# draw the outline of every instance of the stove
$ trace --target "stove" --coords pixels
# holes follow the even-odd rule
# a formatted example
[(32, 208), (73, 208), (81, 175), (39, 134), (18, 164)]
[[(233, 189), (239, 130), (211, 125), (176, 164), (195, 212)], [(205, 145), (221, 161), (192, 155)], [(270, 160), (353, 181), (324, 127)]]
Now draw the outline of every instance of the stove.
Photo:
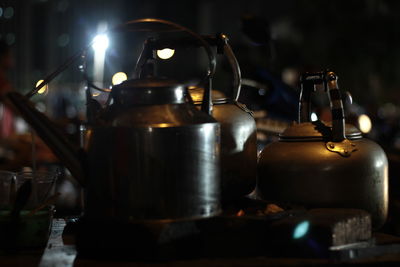
[(73, 233), (75, 237), (76, 249), (81, 257), (154, 261), (208, 258), (233, 257), (239, 258), (263, 256), (272, 257), (351, 258), (350, 251), (374, 247), (374, 241), (372, 237), (371, 220), (370, 215), (362, 210), (348, 209), (315, 209), (307, 210), (303, 208), (286, 206), (283, 210), (279, 205), (246, 198), (226, 206), (224, 213), (219, 216), (200, 219), (174, 220), (161, 220), (134, 222), (125, 222), (113, 220), (93, 220), (83, 217), (74, 222), (70, 222), (65, 229), (66, 233)]

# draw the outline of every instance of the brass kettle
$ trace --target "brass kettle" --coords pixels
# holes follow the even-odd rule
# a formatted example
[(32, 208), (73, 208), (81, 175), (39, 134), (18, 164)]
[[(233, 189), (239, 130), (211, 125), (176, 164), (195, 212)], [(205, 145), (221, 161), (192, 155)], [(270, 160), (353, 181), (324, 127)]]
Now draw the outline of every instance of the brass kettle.
[[(85, 217), (94, 220), (114, 219), (120, 221), (145, 220), (183, 219), (213, 216), (221, 211), (220, 202), (220, 124), (210, 115), (211, 103), (206, 97), (211, 97), (211, 87), (206, 85), (202, 110), (197, 109), (191, 99), (186, 86), (167, 79), (150, 77), (129, 80), (113, 87), (110, 93), (110, 100), (105, 108), (96, 110), (88, 124), (85, 134), (83, 150), (66, 139), (45, 115), (36, 110), (27, 98), (17, 93), (9, 93), (8, 97), (26, 120), (85, 188)], [(168, 21), (156, 19), (138, 19), (117, 27), (115, 31), (142, 30), (154, 30), (154, 26), (187, 33), (201, 43), (209, 58), (209, 64), (206, 77), (210, 85), (215, 69), (215, 56), (208, 44), (200, 36), (186, 28)]]
[[(280, 136), (279, 141), (272, 143), (265, 148), (260, 155), (258, 165), (258, 178), (257, 187), (258, 193), (263, 199), (303, 205), (307, 207), (330, 207), (363, 209), (371, 213), (373, 226), (377, 228), (383, 225), (386, 219), (388, 206), (388, 161), (382, 148), (372, 141), (362, 137), (361, 133), (353, 126), (345, 123), (343, 105), (337, 83), (337, 76), (333, 71), (314, 73), (307, 73), (301, 76), (301, 91), (299, 107), (299, 122), (286, 129)], [(332, 116), (332, 125), (320, 121), (310, 122), (310, 97), (317, 84), (323, 84), (328, 93)]]
[[(222, 201), (226, 202), (251, 193), (255, 189), (257, 170), (257, 147), (256, 124), (251, 111), (247, 109), (245, 105), (238, 102), (241, 89), (241, 73), (239, 64), (229, 43), (228, 37), (224, 34), (218, 34), (215, 36), (202, 36), (211, 46), (215, 46), (218, 53), (225, 55), (231, 68), (233, 75), (232, 91), (230, 96), (226, 97), (221, 91), (213, 90), (212, 95), (212, 107), (211, 114), (221, 125), (221, 195)], [(147, 61), (152, 58), (155, 50), (162, 49), (166, 47), (173, 48), (177, 48), (201, 45), (196, 39), (181, 39), (159, 38), (157, 39), (148, 39), (145, 43), (136, 67), (136, 76), (139, 77), (143, 75), (143, 71)], [(189, 86), (189, 92), (194, 103), (199, 109), (203, 104), (203, 99), (204, 87), (197, 85)]]

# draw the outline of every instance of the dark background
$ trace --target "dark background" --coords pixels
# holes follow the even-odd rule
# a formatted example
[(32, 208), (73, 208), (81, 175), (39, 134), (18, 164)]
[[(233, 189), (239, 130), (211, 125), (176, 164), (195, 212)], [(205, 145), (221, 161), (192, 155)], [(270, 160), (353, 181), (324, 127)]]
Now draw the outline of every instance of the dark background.
[[(398, 88), (400, 84), (400, 52), (399, 1), (371, 0), (322, 1), (314, 0), (285, 0), (275, 1), (251, 0), (211, 1), (119, 0), (108, 1), (102, 0), (26, 0), (24, 1), (0, 1), (1, 12), (0, 23), (1, 38), (8, 42), (13, 49), (16, 59), (16, 71), (13, 75), (13, 82), (18, 90), (26, 91), (65, 60), (70, 55), (91, 41), (97, 32), (98, 22), (105, 22), (110, 27), (131, 19), (147, 17), (156, 17), (174, 21), (203, 34), (227, 33), (230, 38), (231, 44), (241, 65), (244, 78), (257, 79), (257, 71), (265, 69), (278, 79), (289, 70), (296, 72), (329, 68), (334, 70), (339, 74), (341, 88), (351, 92), (355, 101), (365, 108), (374, 116), (385, 103), (395, 110), (400, 97)], [(142, 35), (134, 34), (127, 38), (128, 44), (119, 41), (122, 37), (112, 39), (107, 53), (106, 66), (106, 81), (110, 81), (113, 72), (120, 71), (131, 72), (143, 41)], [(197, 78), (204, 69), (205, 60), (201, 53), (185, 52), (164, 67), (165, 75), (192, 76)], [(266, 24), (265, 33), (268, 42), (263, 45), (255, 45), (243, 30), (242, 17), (254, 17)], [(82, 92), (81, 76), (74, 65), (70, 70), (50, 84), (50, 89)], [(221, 72), (216, 81), (217, 86), (223, 86), (229, 76), (229, 68), (226, 72), (223, 63)], [(6, 19), (6, 10), (9, 6), (13, 8), (12, 17), (9, 12)]]

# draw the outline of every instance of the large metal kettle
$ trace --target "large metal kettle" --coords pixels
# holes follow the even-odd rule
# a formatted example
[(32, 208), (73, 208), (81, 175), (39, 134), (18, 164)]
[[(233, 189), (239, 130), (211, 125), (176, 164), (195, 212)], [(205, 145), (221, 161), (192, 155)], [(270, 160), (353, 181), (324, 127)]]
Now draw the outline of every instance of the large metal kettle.
[[(212, 100), (213, 106), (211, 114), (221, 125), (221, 188), (222, 200), (226, 202), (251, 193), (255, 187), (257, 171), (257, 147), (256, 124), (251, 111), (247, 109), (245, 105), (238, 102), (241, 89), (241, 73), (239, 64), (229, 43), (228, 35), (222, 34), (218, 34), (215, 36), (202, 36), (211, 46), (216, 47), (217, 52), (225, 55), (230, 65), (233, 75), (232, 94), (228, 97), (216, 90), (212, 92)], [(166, 48), (185, 48), (191, 46), (201, 46), (197, 39), (182, 38), (178, 39), (164, 38), (148, 39), (145, 43), (139, 60), (136, 69), (136, 75), (140, 78), (148, 60), (153, 58), (154, 51)], [(189, 87), (189, 92), (195, 105), (199, 108), (203, 105), (203, 96), (204, 88), (197, 85), (193, 85)]]
[(81, 150), (67, 140), (53, 125), (51, 121), (33, 107), (27, 98), (17, 93), (10, 93), (8, 97), (22, 115), (85, 188), (85, 217), (92, 219), (140, 220), (157, 219), (184, 219), (211, 216), (220, 213), (220, 168), (219, 164), (220, 142), (220, 125), (209, 115), (212, 103), (206, 98), (211, 96), (211, 80), (215, 70), (215, 56), (207, 43), (198, 35), (188, 29), (168, 21), (156, 19), (138, 19), (117, 27), (116, 31), (152, 29), (156, 26), (186, 32), (203, 44), (209, 59), (209, 67), (206, 77), (209, 86), (205, 86), (204, 103), (201, 111), (194, 106), (186, 86), (170, 80), (153, 77), (129, 80), (113, 87), (110, 94), (110, 103), (107, 107), (96, 112), (85, 133), (84, 149)]
[[(337, 83), (337, 77), (335, 73), (329, 71), (317, 73), (308, 73), (302, 76), (301, 82), (302, 86), (299, 106), (299, 122), (286, 129), (280, 136), (280, 140), (269, 145), (260, 154), (258, 166), (258, 178), (257, 189), (262, 198), (275, 201), (286, 202), (303, 205), (307, 207), (335, 207), (364, 209), (372, 215), (373, 226), (377, 228), (385, 222), (388, 206), (388, 164), (386, 156), (381, 147), (372, 141), (362, 137), (361, 133), (353, 126), (345, 123), (343, 105)], [(310, 97), (317, 84), (322, 84), (328, 92), (332, 116), (332, 125), (319, 121), (310, 122)]]

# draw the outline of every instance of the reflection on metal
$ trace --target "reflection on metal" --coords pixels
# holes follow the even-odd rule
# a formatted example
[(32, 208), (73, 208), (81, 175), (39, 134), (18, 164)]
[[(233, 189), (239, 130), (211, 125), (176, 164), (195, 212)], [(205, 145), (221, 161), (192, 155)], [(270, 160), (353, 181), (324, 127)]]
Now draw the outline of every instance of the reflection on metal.
[(97, 91), (96, 91), (92, 93), (92, 97), (96, 97), (100, 96), (101, 92)]
[(182, 99), (184, 96), (184, 91), (183, 89), (179, 89), (175, 91), (175, 97), (178, 99)]
[(317, 121), (318, 119), (318, 117), (316, 113), (314, 112), (312, 112), (311, 115), (311, 121)]
[(156, 127), (163, 128), (165, 128), (171, 126), (171, 124), (165, 123), (160, 123), (156, 125)]

